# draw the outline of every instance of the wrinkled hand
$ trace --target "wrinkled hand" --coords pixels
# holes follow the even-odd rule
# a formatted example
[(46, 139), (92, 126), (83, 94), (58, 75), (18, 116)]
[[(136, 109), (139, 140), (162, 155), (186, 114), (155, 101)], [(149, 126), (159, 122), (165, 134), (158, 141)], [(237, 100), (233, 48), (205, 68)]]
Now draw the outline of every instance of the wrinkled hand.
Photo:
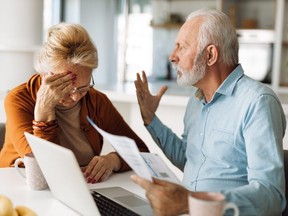
[(49, 121), (55, 119), (55, 107), (59, 102), (62, 99), (73, 89), (73, 84), (75, 83), (76, 75), (71, 72), (63, 72), (65, 73), (52, 74), (54, 73), (49, 73), (43, 76), (41, 85), (37, 93), (37, 97), (36, 101), (34, 119), (37, 121)]
[(153, 178), (153, 182), (144, 179), (136, 175), (132, 175), (131, 178), (132, 180), (146, 190), (146, 196), (150, 203), (156, 216), (171, 216), (188, 213), (188, 197), (189, 191), (180, 185), (176, 184), (166, 181)]
[(110, 154), (99, 156), (94, 156), (92, 160), (90, 162), (87, 167), (85, 167), (81, 168), (85, 175), (87, 183), (93, 183), (105, 181), (113, 172), (114, 171), (116, 171), (120, 169), (121, 163), (120, 159), (118, 155), (114, 153), (108, 153)]
[(166, 91), (169, 88), (166, 86), (162, 86), (158, 93), (155, 96), (151, 95), (150, 91), (149, 91), (147, 79), (146, 75), (144, 71), (142, 71), (142, 80), (139, 74), (138, 72), (137, 74), (137, 78), (134, 82), (136, 89), (137, 98), (141, 113), (141, 115), (145, 125), (148, 125), (152, 120), (158, 107), (160, 101), (163, 95)]

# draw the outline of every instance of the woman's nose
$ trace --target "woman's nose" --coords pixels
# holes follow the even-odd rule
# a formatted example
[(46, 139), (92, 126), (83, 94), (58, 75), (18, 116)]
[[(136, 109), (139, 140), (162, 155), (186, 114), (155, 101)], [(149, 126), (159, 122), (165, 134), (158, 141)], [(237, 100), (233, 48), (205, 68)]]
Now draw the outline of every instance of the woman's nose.
[(70, 93), (70, 95), (69, 95), (72, 100), (77, 101), (81, 98), (81, 97), (80, 93), (76, 91), (77, 92)]

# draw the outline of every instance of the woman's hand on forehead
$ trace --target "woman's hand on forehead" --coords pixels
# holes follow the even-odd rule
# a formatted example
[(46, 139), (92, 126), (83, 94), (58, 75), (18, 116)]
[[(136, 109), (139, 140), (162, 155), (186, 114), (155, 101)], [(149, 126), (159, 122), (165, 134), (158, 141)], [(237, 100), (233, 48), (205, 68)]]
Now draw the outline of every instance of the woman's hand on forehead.
[(42, 83), (43, 81), (46, 82), (53, 82), (60, 79), (61, 80), (64, 82), (68, 79), (69, 81), (69, 79), (73, 79), (75, 82), (77, 75), (78, 74), (76, 74), (71, 71), (65, 71), (67, 72), (57, 73), (49, 72), (45, 74), (42, 78)]

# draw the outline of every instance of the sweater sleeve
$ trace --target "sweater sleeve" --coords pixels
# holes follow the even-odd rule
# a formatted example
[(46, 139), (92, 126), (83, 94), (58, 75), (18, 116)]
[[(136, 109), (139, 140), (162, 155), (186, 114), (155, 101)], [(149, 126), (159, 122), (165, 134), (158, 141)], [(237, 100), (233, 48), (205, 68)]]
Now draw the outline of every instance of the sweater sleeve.
[(46, 132), (34, 131), (32, 127), (32, 122), (34, 118), (34, 113), (35, 101), (27, 91), (24, 83), (9, 92), (6, 97), (4, 102), (4, 106), (6, 114), (6, 140), (3, 147), (1, 151), (1, 161), (0, 166), (3, 167), (12, 166), (15, 160), (20, 157), (24, 157), (24, 155), (32, 151), (24, 135), (24, 132), (28, 132), (37, 136), (55, 143), (58, 143), (57, 128), (53, 131)]
[[(4, 104), (6, 115), (6, 133), (7, 139), (10, 145), (9, 146), (5, 145), (4, 148), (9, 148), (9, 152), (13, 150), (10, 148), (14, 148), (15, 152), (20, 156), (18, 157), (24, 157), (25, 154), (31, 152), (30, 147), (24, 136), (24, 132), (33, 133), (32, 128), (32, 121), (34, 117), (33, 110), (33, 106), (28, 100), (27, 95), (20, 94), (23, 92), (17, 90), (12, 91), (7, 95), (5, 99)], [(10, 161), (12, 158), (5, 158), (6, 159)]]

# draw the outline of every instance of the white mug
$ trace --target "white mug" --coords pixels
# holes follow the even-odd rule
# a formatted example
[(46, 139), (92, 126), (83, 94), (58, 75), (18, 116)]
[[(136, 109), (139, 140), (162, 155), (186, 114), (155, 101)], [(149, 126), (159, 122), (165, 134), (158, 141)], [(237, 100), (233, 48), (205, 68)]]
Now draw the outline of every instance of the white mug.
[(229, 202), (229, 203), (226, 202), (225, 197), (223, 194), (214, 192), (191, 192), (189, 195), (188, 199), (189, 207), (189, 212), (190, 216), (223, 216), (226, 210), (231, 209), (233, 209), (234, 213), (234, 216), (239, 216), (239, 210), (237, 206), (233, 203)]
[[(24, 158), (19, 158), (15, 160), (14, 164), (15, 168), (21, 176), (25, 179), (26, 179), (26, 183), (27, 183), (29, 187), (35, 190), (43, 190), (48, 188), (48, 185), (35, 157), (34, 157), (33, 153), (29, 153), (24, 156)], [(25, 167), (25, 173), (20, 170), (19, 165), (20, 162), (24, 163)]]

